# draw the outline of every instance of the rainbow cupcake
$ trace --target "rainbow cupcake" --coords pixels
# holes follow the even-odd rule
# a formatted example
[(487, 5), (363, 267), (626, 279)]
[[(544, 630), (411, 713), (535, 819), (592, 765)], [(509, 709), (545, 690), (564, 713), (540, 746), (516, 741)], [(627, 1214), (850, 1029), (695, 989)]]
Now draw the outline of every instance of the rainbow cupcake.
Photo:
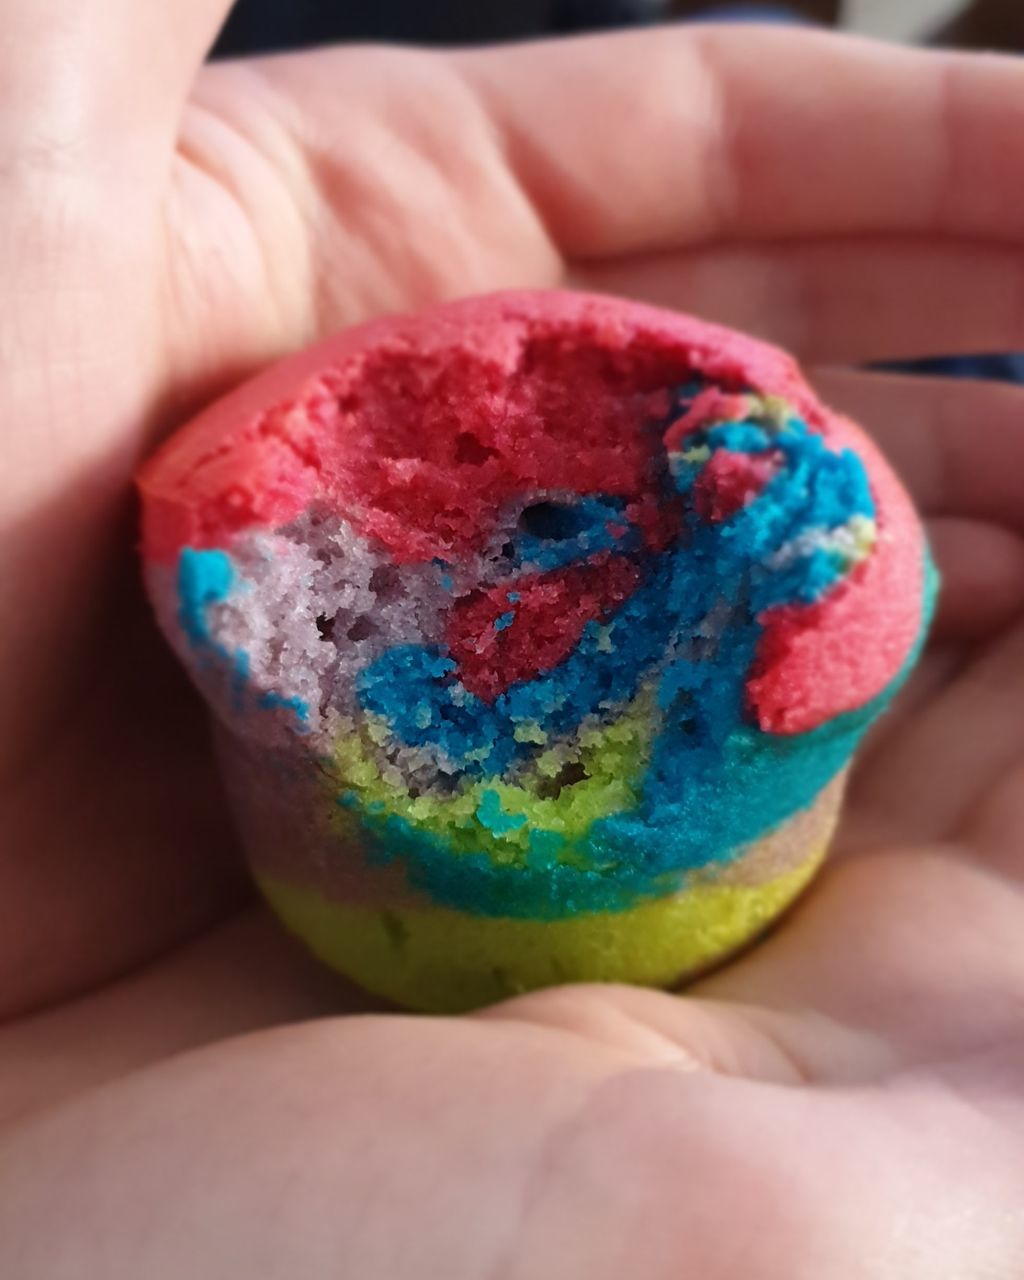
[(460, 1010), (550, 983), (604, 979), (671, 987), (747, 944), (801, 892), (827, 852), (853, 751), (911, 668), (926, 632), (935, 582), (920, 524), (900, 484), (862, 432), (820, 405), (786, 354), (732, 332), (618, 299), (549, 292), (499, 294), (369, 324), (278, 365), (217, 404), (168, 443), (143, 470), (145, 579), (161, 626), (215, 711), (225, 775), (258, 883), (283, 920), (325, 960), (377, 993), (419, 1009)]

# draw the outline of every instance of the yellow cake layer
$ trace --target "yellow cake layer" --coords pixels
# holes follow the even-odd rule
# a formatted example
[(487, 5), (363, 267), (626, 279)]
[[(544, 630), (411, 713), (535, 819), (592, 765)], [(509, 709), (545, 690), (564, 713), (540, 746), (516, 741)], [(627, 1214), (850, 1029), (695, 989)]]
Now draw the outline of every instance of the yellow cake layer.
[(591, 914), (549, 921), (475, 916), (440, 907), (397, 907), (390, 909), (332, 901), (315, 890), (264, 875), (259, 878), (262, 891), (284, 923), (301, 937), (319, 958), (370, 991), (404, 1006), (427, 1011), (458, 1013), (534, 989), (569, 982), (622, 982), (669, 988), (689, 974), (702, 971), (752, 940), (795, 899), (813, 876), (825, 855), (827, 842), (821, 844), (796, 868), (759, 884), (697, 882), (679, 894), (618, 913)]

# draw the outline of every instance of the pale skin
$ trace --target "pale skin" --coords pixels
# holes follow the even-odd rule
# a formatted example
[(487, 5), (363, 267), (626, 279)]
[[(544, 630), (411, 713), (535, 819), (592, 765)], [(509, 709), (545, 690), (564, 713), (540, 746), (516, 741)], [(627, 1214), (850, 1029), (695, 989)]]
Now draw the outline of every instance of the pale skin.
[[(1024, 347), (1024, 66), (1008, 61), (903, 52), (828, 37), (731, 29), (680, 30), (455, 56), (358, 48), (196, 71), (225, 7), (221, 0), (0, 0), (0, 583), (0, 1014), (0, 1274), (22, 1280), (318, 1280), (322, 1278), (826, 1280), (989, 1280), (1020, 1275), (1024, 1228), (1024, 392), (839, 372), (830, 367), (915, 353)], [(947, 585), (932, 648), (914, 684), (859, 765), (836, 859), (785, 925), (757, 949), (683, 995), (600, 988), (555, 990), (456, 1021), (386, 1014), (315, 969), (250, 900), (206, 750), (200, 711), (148, 623), (133, 568), (129, 478), (139, 458), (193, 409), (267, 359), (367, 316), (472, 291), (567, 282), (653, 299), (751, 329), (795, 349), (826, 397), (861, 417), (887, 449), (925, 513)]]

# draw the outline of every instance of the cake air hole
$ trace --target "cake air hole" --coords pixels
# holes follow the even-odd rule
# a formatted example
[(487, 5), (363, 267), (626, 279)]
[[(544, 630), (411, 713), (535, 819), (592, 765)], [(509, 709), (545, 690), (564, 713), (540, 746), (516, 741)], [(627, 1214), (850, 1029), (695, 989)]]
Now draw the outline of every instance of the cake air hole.
[(548, 501), (541, 501), (524, 508), (519, 518), (519, 527), (522, 532), (532, 537), (549, 541), (565, 541), (577, 537), (582, 529), (579, 513), (571, 505)]

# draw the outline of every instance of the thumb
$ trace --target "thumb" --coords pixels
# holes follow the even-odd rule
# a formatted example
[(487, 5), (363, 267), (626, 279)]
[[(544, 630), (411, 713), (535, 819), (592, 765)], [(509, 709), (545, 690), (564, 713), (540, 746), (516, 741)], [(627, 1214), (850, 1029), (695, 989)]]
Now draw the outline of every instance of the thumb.
[(72, 5), (63, 0), (0, 0), (0, 154), (4, 159), (4, 177), (88, 171), (108, 181), (116, 170), (133, 174), (136, 183), (143, 174), (162, 172), (176, 131), (180, 109), (192, 79), (231, 6), (231, 0), (86, 0)]

